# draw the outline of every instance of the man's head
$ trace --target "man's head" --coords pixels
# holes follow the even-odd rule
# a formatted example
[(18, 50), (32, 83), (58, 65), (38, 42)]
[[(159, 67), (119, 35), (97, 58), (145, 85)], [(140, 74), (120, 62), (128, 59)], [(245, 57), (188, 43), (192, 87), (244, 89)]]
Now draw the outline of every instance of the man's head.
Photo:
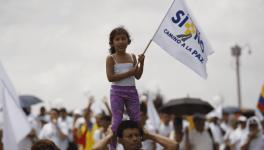
[(54, 144), (55, 143), (51, 141), (46, 139), (43, 139), (38, 141), (32, 145), (31, 150), (61, 150)]
[(50, 111), (50, 119), (53, 120), (53, 119), (57, 120), (59, 116), (58, 117), (59, 113), (59, 110), (55, 108), (52, 108)]
[(200, 132), (203, 132), (204, 131), (205, 121), (205, 116), (202, 114), (194, 114), (193, 116), (194, 126), (195, 124), (195, 129)]
[(101, 117), (100, 123), (104, 130), (108, 130), (107, 129), (111, 124), (111, 120), (112, 120), (111, 116), (107, 115), (105, 115)]
[(66, 118), (68, 114), (67, 113), (66, 107), (65, 109), (64, 107), (60, 109), (60, 115), (64, 120)]
[(258, 118), (254, 117), (250, 117), (252, 118), (249, 118), (247, 124), (248, 122), (248, 127), (250, 132), (256, 132), (257, 133), (260, 129), (261, 128), (260, 125)]
[(241, 116), (238, 118), (238, 122), (241, 128), (243, 129), (247, 128), (246, 127), (247, 118), (245, 116)]
[(119, 142), (123, 145), (125, 150), (139, 150), (141, 147), (141, 142), (143, 134), (143, 132), (141, 128), (140, 128), (138, 123), (134, 121), (128, 120), (124, 121), (119, 125), (117, 132), (117, 137), (119, 138)]

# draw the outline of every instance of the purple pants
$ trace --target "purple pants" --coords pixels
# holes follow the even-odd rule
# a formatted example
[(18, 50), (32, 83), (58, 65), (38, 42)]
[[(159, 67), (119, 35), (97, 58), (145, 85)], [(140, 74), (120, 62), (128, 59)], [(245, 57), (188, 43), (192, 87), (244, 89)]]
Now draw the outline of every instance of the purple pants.
[(124, 107), (125, 106), (129, 117), (131, 121), (132, 120), (138, 122), (140, 121), (140, 110), (139, 97), (135, 86), (123, 86), (113, 85), (111, 86), (110, 99), (112, 114), (112, 132), (116, 134), (118, 127), (122, 121), (123, 117)]

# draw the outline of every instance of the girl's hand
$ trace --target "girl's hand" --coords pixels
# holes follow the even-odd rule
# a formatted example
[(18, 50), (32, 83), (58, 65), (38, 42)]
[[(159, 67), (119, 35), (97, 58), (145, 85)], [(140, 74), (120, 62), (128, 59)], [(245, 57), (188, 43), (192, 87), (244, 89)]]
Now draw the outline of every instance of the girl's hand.
[(145, 54), (140, 54), (139, 56), (138, 54), (138, 59), (139, 63), (142, 63), (140, 64), (144, 63), (145, 56), (143, 55)]

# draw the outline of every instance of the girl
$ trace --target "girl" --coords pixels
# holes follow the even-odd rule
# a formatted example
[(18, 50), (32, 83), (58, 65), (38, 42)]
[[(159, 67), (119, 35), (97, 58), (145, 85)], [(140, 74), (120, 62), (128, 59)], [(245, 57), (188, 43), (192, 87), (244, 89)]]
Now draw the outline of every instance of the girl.
[[(110, 50), (110, 55), (106, 59), (106, 72), (108, 80), (112, 82), (110, 94), (110, 100), (112, 112), (112, 130), (115, 135), (117, 130), (117, 129), (123, 118), (124, 106), (125, 106), (129, 117), (131, 120), (139, 122), (140, 120), (140, 112), (139, 97), (135, 85), (135, 78), (138, 79), (142, 76), (144, 64), (144, 55), (138, 55), (138, 63), (135, 55), (126, 52), (126, 48), (131, 42), (130, 36), (128, 32), (122, 27), (114, 28), (110, 34), (109, 40)], [(115, 149), (116, 145), (116, 142), (112, 142), (111, 149)]]

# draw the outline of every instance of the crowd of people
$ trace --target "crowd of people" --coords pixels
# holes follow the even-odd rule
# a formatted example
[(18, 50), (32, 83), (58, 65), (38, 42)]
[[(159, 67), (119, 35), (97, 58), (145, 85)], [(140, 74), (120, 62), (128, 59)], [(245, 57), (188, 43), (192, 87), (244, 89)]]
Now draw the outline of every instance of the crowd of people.
[[(140, 125), (133, 125), (133, 121), (129, 122), (123, 121), (120, 125), (126, 127), (119, 127), (117, 133), (118, 142), (116, 150), (131, 149), (157, 150), (164, 149), (195, 150), (264, 150), (264, 121), (255, 116), (248, 118), (238, 114), (232, 114), (224, 113), (219, 116), (215, 111), (206, 115), (197, 113), (191, 116), (176, 116), (172, 114), (168, 114), (159, 111), (158, 105), (155, 105), (161, 121), (158, 128), (151, 124), (147, 111), (148, 107), (146, 100), (140, 103)], [(32, 126), (32, 132), (21, 142), (19, 147), (23, 150), (30, 150), (33, 144), (38, 144), (39, 140), (49, 140), (55, 143), (58, 148), (62, 150), (87, 150), (110, 149), (111, 141), (113, 134), (111, 129), (112, 119), (111, 111), (105, 98), (104, 103), (108, 111), (104, 111), (96, 115), (92, 112), (91, 107), (94, 102), (94, 98), (90, 96), (88, 105), (84, 110), (77, 109), (69, 113), (65, 108), (52, 108), (48, 111), (45, 107), (41, 107), (38, 114), (32, 114), (29, 108), (22, 108)], [(120, 133), (121, 128), (135, 128), (139, 131), (133, 134), (133, 130)], [(129, 120), (126, 112), (122, 120)], [(124, 133), (127, 136), (125, 141)]]

